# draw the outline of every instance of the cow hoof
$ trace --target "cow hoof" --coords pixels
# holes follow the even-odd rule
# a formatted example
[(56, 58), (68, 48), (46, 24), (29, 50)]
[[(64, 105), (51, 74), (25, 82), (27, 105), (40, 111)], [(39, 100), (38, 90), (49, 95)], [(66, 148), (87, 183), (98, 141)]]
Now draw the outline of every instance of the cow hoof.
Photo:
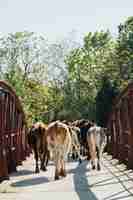
[(65, 177), (66, 177), (66, 173), (63, 169), (62, 171), (61, 169), (60, 176)]
[(59, 180), (59, 176), (55, 176), (55, 180)]
[(81, 161), (83, 160), (79, 159), (79, 165), (83, 162)]
[(91, 169), (95, 170), (96, 169), (95, 165), (91, 167), (93, 168)]
[(43, 171), (47, 171), (46, 167), (41, 167), (42, 172)]
[(101, 169), (101, 168), (98, 164), (97, 169), (99, 172)]
[(40, 172), (38, 168), (37, 170), (36, 168), (35, 173), (39, 173)]

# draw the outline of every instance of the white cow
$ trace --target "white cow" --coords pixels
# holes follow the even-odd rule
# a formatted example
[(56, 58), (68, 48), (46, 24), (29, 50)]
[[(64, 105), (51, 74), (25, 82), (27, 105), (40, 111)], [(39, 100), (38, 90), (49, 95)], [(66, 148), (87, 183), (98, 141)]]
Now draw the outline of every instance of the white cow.
[(68, 126), (71, 134), (71, 138), (72, 140), (71, 145), (71, 149), (70, 154), (72, 157), (74, 161), (78, 156), (79, 162), (80, 164), (82, 161), (80, 153), (80, 143), (78, 137), (80, 134), (80, 129), (78, 127), (74, 126)]
[(89, 150), (91, 158), (92, 169), (95, 169), (95, 161), (97, 155), (97, 170), (101, 170), (100, 161), (101, 163), (102, 155), (103, 151), (106, 144), (106, 138), (107, 132), (107, 128), (105, 128), (98, 126), (94, 126), (90, 128), (87, 133), (87, 140), (89, 148)]

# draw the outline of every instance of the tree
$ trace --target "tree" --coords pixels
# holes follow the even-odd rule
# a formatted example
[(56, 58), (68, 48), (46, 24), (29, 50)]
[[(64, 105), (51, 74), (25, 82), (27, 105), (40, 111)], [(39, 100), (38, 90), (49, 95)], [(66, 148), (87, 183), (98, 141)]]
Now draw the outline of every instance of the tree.
[(119, 68), (119, 75), (121, 79), (121, 83), (122, 85), (127, 82), (127, 85), (129, 81), (133, 79), (133, 17), (129, 17), (124, 23), (119, 25), (118, 28), (119, 33), (117, 41), (117, 46), (116, 50), (117, 58), (117, 64)]
[(115, 98), (119, 93), (119, 91), (116, 85), (116, 83), (112, 83), (108, 77), (106, 75), (104, 78), (103, 76), (101, 88), (98, 92), (96, 98), (96, 118), (98, 125), (105, 127), (106, 127), (109, 115), (112, 109), (113, 102)]
[(46, 70), (46, 66), (42, 61), (42, 54), (41, 47), (42, 43), (45, 47), (45, 39), (42, 37), (32, 32), (17, 32), (13, 34), (11, 33), (10, 33), (6, 36), (2, 36), (0, 39), (0, 61), (1, 71), (6, 74), (15, 71), (21, 70), (24, 81), (27, 78), (34, 78), (34, 77), (40, 81), (41, 81), (45, 79)]
[(66, 100), (71, 99), (66, 106), (67, 107), (73, 110), (75, 108), (81, 113), (81, 117), (87, 117), (85, 118), (95, 119), (95, 98), (98, 92), (101, 87), (103, 75), (104, 77), (107, 73), (111, 80), (117, 80), (117, 70), (115, 62), (115, 42), (113, 41), (109, 31), (105, 32), (101, 31), (102, 32), (88, 33), (84, 38), (84, 42), (83, 47), (77, 48), (71, 51), (66, 58), (66, 62), (68, 69), (68, 74), (67, 83), (65, 87), (66, 91)]
[(54, 118), (58, 118), (58, 113), (62, 107), (64, 97), (62, 91), (62, 85), (67, 75), (66, 67), (64, 62), (64, 58), (66, 54), (74, 44), (71, 37), (51, 44), (46, 40), (44, 36), (31, 32), (17, 32), (15, 33), (10, 33), (5, 36), (1, 36), (0, 41), (0, 70), (2, 75), (1, 78), (9, 82), (13, 87), (23, 103), (24, 109), (26, 113), (27, 119), (30, 123), (36, 119), (40, 119), (45, 120), (43, 113), (48, 113), (52, 109), (54, 113)]

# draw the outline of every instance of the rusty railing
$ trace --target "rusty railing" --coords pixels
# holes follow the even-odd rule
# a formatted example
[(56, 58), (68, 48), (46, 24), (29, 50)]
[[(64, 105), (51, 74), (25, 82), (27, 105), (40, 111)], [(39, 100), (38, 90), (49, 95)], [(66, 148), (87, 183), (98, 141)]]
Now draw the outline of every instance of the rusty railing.
[(12, 88), (6, 83), (2, 81), (0, 81), (0, 181), (4, 180), (9, 178), (9, 173), (15, 171), (16, 171), (16, 166), (22, 164), (22, 161), (29, 155), (29, 151), (26, 138), (26, 132), (27, 128), (26, 125), (25, 116), (20, 102), (19, 99)]

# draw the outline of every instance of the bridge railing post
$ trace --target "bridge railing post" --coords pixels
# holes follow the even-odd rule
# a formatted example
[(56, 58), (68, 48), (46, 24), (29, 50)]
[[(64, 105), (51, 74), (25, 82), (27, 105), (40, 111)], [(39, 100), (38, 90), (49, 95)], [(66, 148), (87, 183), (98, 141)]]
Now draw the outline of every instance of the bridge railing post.
[(133, 94), (129, 96), (127, 104), (128, 108), (128, 117), (129, 125), (130, 129), (128, 137), (128, 147), (129, 145), (128, 152), (128, 168), (132, 168), (133, 170)]

